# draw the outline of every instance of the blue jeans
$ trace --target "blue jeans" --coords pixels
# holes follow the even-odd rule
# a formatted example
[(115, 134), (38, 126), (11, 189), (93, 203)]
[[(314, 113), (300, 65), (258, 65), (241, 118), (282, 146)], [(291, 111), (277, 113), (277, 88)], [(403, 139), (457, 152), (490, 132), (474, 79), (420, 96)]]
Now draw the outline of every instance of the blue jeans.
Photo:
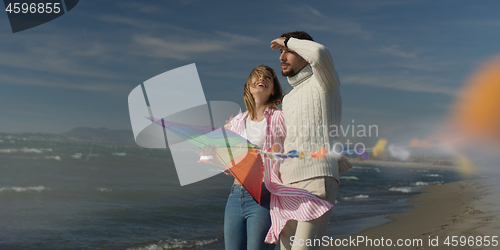
[(258, 204), (244, 188), (240, 185), (233, 185), (226, 206), (224, 224), (224, 232), (225, 246), (226, 250), (255, 250), (274, 249), (275, 245), (265, 244), (264, 240), (271, 225), (271, 221), (269, 207), (270, 194), (263, 184), (261, 199), (262, 206)]

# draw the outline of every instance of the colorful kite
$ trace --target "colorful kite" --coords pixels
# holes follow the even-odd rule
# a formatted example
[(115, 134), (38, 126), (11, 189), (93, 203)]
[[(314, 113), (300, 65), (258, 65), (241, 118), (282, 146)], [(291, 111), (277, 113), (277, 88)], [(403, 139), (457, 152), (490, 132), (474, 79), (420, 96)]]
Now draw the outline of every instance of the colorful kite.
[(163, 119), (156, 119), (152, 117), (148, 117), (148, 119), (165, 128), (200, 149), (207, 146), (214, 147), (214, 155), (207, 156), (199, 155), (203, 158), (213, 160), (213, 156), (217, 158), (217, 162), (222, 164), (224, 168), (228, 170), (252, 196), (260, 205), (261, 188), (264, 168), (262, 159), (258, 148), (239, 135), (229, 130), (224, 129), (223, 127), (216, 129), (210, 126), (199, 126), (189, 125), (167, 121)]

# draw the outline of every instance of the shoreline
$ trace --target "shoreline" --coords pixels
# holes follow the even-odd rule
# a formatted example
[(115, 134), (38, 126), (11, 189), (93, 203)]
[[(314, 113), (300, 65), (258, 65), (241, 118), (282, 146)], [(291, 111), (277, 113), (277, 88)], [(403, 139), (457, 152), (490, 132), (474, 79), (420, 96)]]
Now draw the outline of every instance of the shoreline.
[[(412, 249), (496, 249), (492, 246), (486, 247), (482, 246), (478, 247), (475, 242), (477, 236), (489, 236), (490, 241), (494, 235), (500, 244), (500, 195), (495, 191), (500, 190), (500, 177), (485, 179), (467, 180), (431, 186), (421, 190), (422, 194), (409, 200), (411, 208), (400, 214), (389, 215), (390, 222), (376, 227), (367, 229), (355, 234), (338, 238), (338, 240), (352, 240), (360, 236), (365, 239), (377, 240), (388, 243), (390, 239), (393, 246), (397, 244), (398, 239), (407, 240), (420, 246), (403, 246), (399, 248)], [(374, 244), (370, 246), (361, 242), (357, 245), (343, 246), (357, 249), (378, 247)], [(474, 236), (474, 243), (467, 242), (465, 246), (460, 246), (460, 237), (468, 238)], [(448, 236), (451, 244), (452, 236), (457, 236), (457, 246), (446, 245), (445, 241)], [(337, 246), (331, 244), (320, 249), (332, 249)], [(486, 245), (485, 240), (481, 242)], [(382, 249), (385, 247), (377, 246)]]
[(421, 163), (407, 162), (391, 161), (369, 160), (349, 159), (350, 164), (366, 164), (384, 166), (410, 167), (419, 168), (439, 169), (454, 170), (458, 170), (457, 166), (449, 165), (444, 165), (428, 163)]

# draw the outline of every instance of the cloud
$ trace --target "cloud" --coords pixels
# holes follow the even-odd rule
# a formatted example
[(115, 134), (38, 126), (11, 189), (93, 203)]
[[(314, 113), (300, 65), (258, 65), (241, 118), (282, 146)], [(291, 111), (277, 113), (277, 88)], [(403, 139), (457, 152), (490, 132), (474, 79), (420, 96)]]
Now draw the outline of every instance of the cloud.
[(136, 28), (144, 32), (145, 31), (153, 32), (155, 33), (166, 32), (167, 30), (172, 31), (188, 33), (193, 32), (192, 30), (180, 27), (181, 26), (172, 25), (166, 22), (159, 22), (148, 19), (142, 18), (135, 18), (116, 15), (107, 14), (97, 15), (93, 18), (99, 21), (104, 22), (112, 24), (120, 25), (122, 26), (115, 27), (119, 30), (126, 30), (130, 32), (130, 28)]
[[(153, 67), (157, 67), (159, 61), (166, 58), (187, 61), (194, 58), (199, 62), (212, 59), (209, 53), (217, 53), (219, 58), (226, 51), (232, 51), (243, 46), (262, 43), (254, 37), (219, 31), (208, 32), (182, 28), (172, 25), (147, 20), (107, 15), (97, 17), (98, 21), (117, 24), (117, 28), (105, 33), (102, 29), (95, 29), (89, 30), (88, 38), (82, 40), (82, 34), (73, 30), (68, 34), (46, 34), (30, 35), (28, 40), (10, 36), (0, 41), (0, 46), (5, 49), (0, 51), (0, 64), (2, 68), (0, 72), (0, 84), (7, 84), (28, 85), (99, 92), (122, 93), (124, 88), (129, 88), (131, 80), (136, 75), (132, 69), (137, 66), (137, 62)], [(130, 28), (131, 26), (140, 29), (140, 33), (133, 30), (129, 32), (119, 32)], [(139, 81), (144, 79), (135, 79)]]
[(165, 13), (165, 9), (164, 6), (156, 4), (149, 2), (147, 4), (143, 2), (129, 1), (121, 1), (120, 3), (120, 7), (126, 8), (143, 13), (147, 14), (158, 13)]
[(405, 46), (393, 44), (388, 46), (382, 46), (378, 49), (373, 49), (374, 53), (366, 57), (377, 58), (379, 62), (372, 66), (379, 69), (384, 68), (394, 70), (394, 72), (401, 71), (402, 69), (417, 72), (434, 73), (452, 71), (464, 65), (465, 62), (461, 61), (451, 60), (443, 57), (439, 55), (440, 51), (432, 50), (427, 48), (423, 48), (414, 44)]
[(31, 86), (100, 92), (106, 92), (114, 95), (119, 94), (124, 94), (127, 87), (122, 83), (130, 81), (128, 73), (114, 71), (108, 68), (102, 67), (103, 62), (106, 62), (106, 55), (110, 56), (108, 45), (98, 43), (94, 43), (90, 45), (83, 45), (77, 41), (63, 42), (56, 36), (55, 39), (37, 39), (25, 40), (17, 44), (13, 44), (8, 41), (3, 41), (3, 48), (8, 48), (17, 47), (17, 49), (8, 49), (0, 51), (0, 65), (2, 65), (2, 70), (0, 70), (0, 83), (5, 84), (21, 86)]
[[(382, 117), (382, 120), (387, 121), (388, 118), (394, 119), (395, 113), (391, 110), (376, 108), (372, 106), (363, 106), (359, 107), (349, 106), (343, 106), (342, 111), (344, 116), (348, 116), (352, 119), (355, 119), (356, 121), (363, 120), (367, 120), (367, 117), (372, 118), (378, 118)], [(405, 113), (398, 113), (397, 116), (398, 119), (410, 119), (414, 117), (413, 114)], [(348, 122), (349, 124), (350, 120), (343, 119), (344, 123)]]
[(462, 20), (455, 22), (450, 22), (446, 23), (452, 26), (459, 26), (464, 28), (477, 29), (485, 29), (500, 28), (500, 21), (498, 20), (472, 20), (468, 19), (470, 20)]
[(132, 46), (136, 47), (135, 53), (138, 54), (150, 57), (165, 58), (170, 58), (182, 60), (187, 60), (202, 53), (218, 52), (232, 49), (251, 44), (261, 43), (257, 38), (222, 32), (215, 32), (209, 35), (201, 34), (194, 37), (164, 36), (158, 36), (146, 34), (140, 35), (135, 35), (133, 38), (135, 44)]
[(223, 50), (224, 46), (216, 41), (199, 40), (195, 41), (174, 41), (164, 38), (155, 37), (148, 35), (138, 35), (134, 37), (134, 41), (140, 50), (136, 51), (136, 54), (141, 54), (149, 57), (170, 58), (185, 60), (189, 59), (194, 54), (211, 52)]
[(73, 40), (69, 42), (63, 42), (56, 37), (49, 39), (37, 39), (23, 40), (22, 42), (4, 41), (0, 44), (5, 50), (0, 51), (0, 65), (14, 69), (35, 71), (60, 75), (67, 75), (83, 77), (91, 77), (103, 79), (121, 80), (125, 79), (102, 68), (87, 60), (99, 57), (101, 61), (106, 57), (106, 53), (102, 53), (108, 49), (107, 45), (95, 43), (89, 46), (81, 43), (77, 40)]
[(109, 82), (102, 80), (95, 81), (91, 81), (81, 80), (77, 82), (60, 77), (40, 77), (36, 74), (25, 75), (5, 74), (0, 74), (0, 83), (5, 84), (20, 86), (34, 86), (65, 89), (76, 90), (90, 91), (97, 92), (107, 92), (113, 94), (118, 94), (118, 95), (127, 93), (130, 91), (130, 87), (122, 84)]
[[(215, 52), (228, 51), (242, 46), (264, 43), (255, 37), (220, 31), (205, 31), (185, 28), (163, 22), (157, 22), (153, 20), (110, 15), (102, 15), (97, 17), (97, 20), (120, 25), (122, 26), (118, 29), (127, 29), (127, 35), (122, 35), (122, 41), (130, 41), (126, 46), (132, 55), (158, 58), (170, 58), (185, 61), (191, 59), (195, 56), (199, 60), (201, 54), (205, 54)], [(137, 28), (138, 32), (130, 32), (130, 27)]]
[(421, 4), (423, 2), (416, 0), (408, 0), (404, 1), (396, 0), (379, 0), (375, 1), (357, 0), (351, 0), (349, 1), (341, 2), (340, 5), (350, 6), (360, 12), (365, 12), (369, 11), (374, 12), (380, 11), (380, 9), (385, 7), (392, 6), (413, 5), (417, 4)]
[(456, 96), (458, 94), (458, 90), (456, 86), (448, 86), (441, 83), (440, 80), (425, 76), (414, 76), (393, 74), (391, 75), (350, 75), (342, 77), (342, 82), (346, 84), (356, 84), (367, 85), (385, 88), (398, 89), (412, 92), (433, 93), (444, 94), (452, 96)]
[(395, 45), (391, 45), (393, 46), (384, 47), (380, 49), (381, 52), (392, 56), (410, 59), (414, 59), (418, 57), (418, 53), (416, 52), (408, 52), (401, 49), (400, 46)]
[(300, 23), (295, 23), (295, 26), (302, 28), (300, 29), (309, 30), (320, 31), (337, 34), (354, 36), (363, 39), (368, 40), (372, 39), (372, 35), (370, 31), (364, 29), (361, 23), (345, 18), (338, 18), (323, 14), (322, 12), (315, 8), (314, 8), (307, 4), (302, 4), (295, 7), (289, 6), (284, 10), (292, 16), (297, 17), (296, 20), (300, 20)]
[[(444, 57), (436, 49), (424, 48), (415, 44), (393, 44), (389, 45), (382, 45), (378, 48), (360, 49), (351, 54), (343, 55), (347, 59), (340, 64), (344, 69), (341, 75), (341, 82), (344, 84), (355, 84), (402, 90), (412, 92), (444, 94), (454, 97), (462, 85), (465, 75), (468, 62), (463, 60), (455, 60)], [(464, 75), (455, 74), (460, 68)]]
[[(19, 110), (21, 109), (4, 108), (0, 108), (0, 112), (8, 113), (13, 114), (27, 116), (32, 117), (47, 118), (54, 119), (59, 117), (52, 115), (44, 113), (38, 112), (32, 112), (25, 110), (27, 109)], [(33, 109), (35, 108), (30, 108)]]

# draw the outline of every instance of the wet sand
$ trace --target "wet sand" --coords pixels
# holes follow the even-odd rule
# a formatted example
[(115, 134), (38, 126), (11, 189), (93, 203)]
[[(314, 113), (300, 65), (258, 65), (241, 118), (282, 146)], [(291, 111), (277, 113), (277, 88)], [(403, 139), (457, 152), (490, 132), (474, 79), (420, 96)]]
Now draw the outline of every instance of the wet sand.
[[(389, 216), (393, 221), (378, 227), (367, 229), (358, 234), (339, 238), (329, 242), (328, 246), (321, 249), (339, 249), (334, 245), (342, 240), (345, 245), (352, 245), (347, 247), (353, 249), (364, 249), (369, 248), (388, 249), (387, 243), (392, 243), (391, 249), (403, 248), (408, 249), (500, 249), (500, 178), (489, 178), (491, 179), (469, 180), (432, 186), (422, 190), (423, 194), (411, 200), (411, 205), (416, 206), (403, 213)], [(357, 242), (356, 239), (362, 239), (366, 242)], [(445, 245), (447, 237), (450, 244)], [(493, 246), (496, 239), (498, 246)], [(403, 246), (395, 246), (401, 242)], [(411, 246), (404, 246), (405, 242)], [(372, 240), (370, 244), (367, 238)], [(491, 245), (485, 248), (485, 244)]]

